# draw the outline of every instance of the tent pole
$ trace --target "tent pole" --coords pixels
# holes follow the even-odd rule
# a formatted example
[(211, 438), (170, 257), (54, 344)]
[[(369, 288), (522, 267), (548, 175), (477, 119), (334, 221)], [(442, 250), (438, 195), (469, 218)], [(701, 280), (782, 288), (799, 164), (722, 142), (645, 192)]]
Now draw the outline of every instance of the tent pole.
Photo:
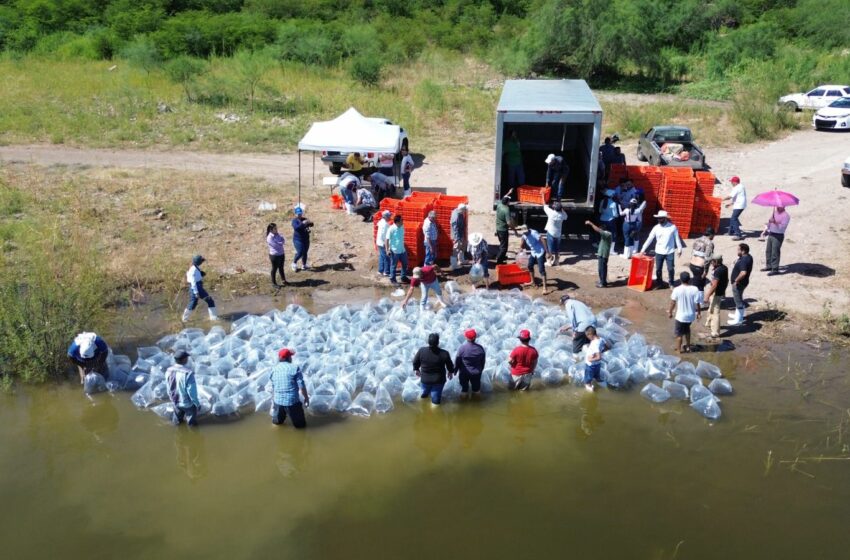
[(313, 151), (312, 154), (312, 186), (315, 187), (315, 151)]
[(298, 204), (300, 207), (301, 199), (301, 151), (299, 148), (298, 155)]

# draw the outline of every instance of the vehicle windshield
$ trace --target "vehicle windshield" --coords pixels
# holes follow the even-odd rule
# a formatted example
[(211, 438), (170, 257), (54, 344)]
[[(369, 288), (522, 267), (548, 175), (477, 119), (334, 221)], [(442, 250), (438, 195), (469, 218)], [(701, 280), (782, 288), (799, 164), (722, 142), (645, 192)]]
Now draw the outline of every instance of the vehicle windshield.
[(832, 102), (828, 107), (835, 108), (850, 108), (850, 97), (845, 97)]
[(669, 142), (676, 142), (683, 143), (692, 141), (690, 130), (681, 128), (660, 128), (655, 129), (653, 138), (656, 143)]

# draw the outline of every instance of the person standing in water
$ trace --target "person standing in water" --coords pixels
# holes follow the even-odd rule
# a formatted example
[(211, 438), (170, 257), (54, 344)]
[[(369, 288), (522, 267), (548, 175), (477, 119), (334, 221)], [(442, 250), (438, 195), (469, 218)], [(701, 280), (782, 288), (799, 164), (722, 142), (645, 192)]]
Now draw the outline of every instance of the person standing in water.
[(301, 370), (291, 362), (295, 352), (287, 348), (283, 348), (278, 351), (278, 364), (273, 368), (270, 380), (272, 385), (273, 399), (272, 424), (279, 425), (284, 423), (288, 415), (294, 427), (299, 429), (307, 427), (302, 403), (298, 396), (300, 392), (304, 405), (309, 406), (310, 399), (306, 387)]
[(201, 407), (194, 371), (186, 367), (189, 355), (185, 350), (178, 350), (174, 355), (175, 365), (170, 366), (166, 371), (166, 383), (170, 400), (174, 406), (174, 411), (172, 422), (175, 426), (180, 425), (185, 418), (189, 426), (196, 426), (198, 413)]
[(428, 345), (419, 349), (415, 355), (412, 363), (415, 375), (420, 378), (422, 392), (420, 396), (422, 399), (431, 398), (432, 406), (440, 405), (442, 393), (447, 377), (451, 379), (455, 371), (455, 366), (448, 351), (439, 347), (440, 340), (439, 333), (430, 333), (428, 339)]

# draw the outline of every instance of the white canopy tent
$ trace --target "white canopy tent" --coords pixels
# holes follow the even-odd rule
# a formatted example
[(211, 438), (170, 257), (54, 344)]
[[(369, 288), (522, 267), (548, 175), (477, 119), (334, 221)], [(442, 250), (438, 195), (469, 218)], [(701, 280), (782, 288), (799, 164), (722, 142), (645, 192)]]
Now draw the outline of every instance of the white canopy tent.
[(344, 113), (332, 120), (314, 123), (298, 144), (299, 154), (299, 191), (298, 196), (300, 204), (301, 176), (301, 151), (310, 151), (314, 152), (313, 163), (314, 182), (315, 180), (315, 151), (355, 152), (398, 153), (401, 148), (400, 133), (400, 126), (386, 124), (382, 119), (368, 118), (359, 113), (355, 108), (351, 107)]

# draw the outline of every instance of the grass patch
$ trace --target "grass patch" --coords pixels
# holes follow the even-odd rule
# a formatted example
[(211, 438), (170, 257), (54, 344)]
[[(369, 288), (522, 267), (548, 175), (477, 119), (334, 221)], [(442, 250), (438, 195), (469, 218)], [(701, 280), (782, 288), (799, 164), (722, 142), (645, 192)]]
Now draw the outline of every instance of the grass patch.
[(721, 106), (702, 104), (686, 100), (675, 101), (662, 101), (637, 104), (622, 102), (603, 102), (604, 117), (603, 122), (604, 134), (618, 133), (622, 139), (635, 139), (655, 125), (671, 124), (685, 125), (691, 128), (697, 142), (704, 145), (725, 145), (736, 135), (726, 117), (727, 109)]

